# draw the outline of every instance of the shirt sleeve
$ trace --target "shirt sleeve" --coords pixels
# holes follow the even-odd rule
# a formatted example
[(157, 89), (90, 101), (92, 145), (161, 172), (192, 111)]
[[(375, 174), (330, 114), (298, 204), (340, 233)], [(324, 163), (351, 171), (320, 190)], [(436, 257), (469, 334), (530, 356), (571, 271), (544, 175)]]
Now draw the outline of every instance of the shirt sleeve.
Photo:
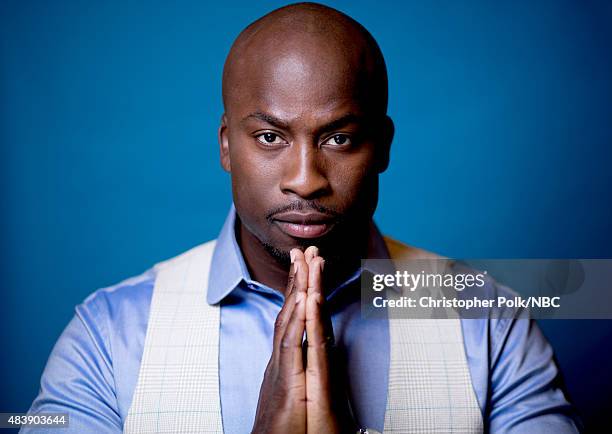
[[(100, 302), (100, 297), (95, 293), (76, 308), (76, 313), (67, 326), (54, 346), (42, 375), (39, 392), (28, 411), (29, 414), (53, 412), (69, 413), (69, 425), (67, 429), (61, 429), (62, 433), (122, 433), (122, 423), (118, 410), (113, 374), (112, 360), (106, 324), (107, 319), (104, 304)], [(37, 427), (23, 427), (20, 433), (57, 432), (57, 429)]]
[(533, 319), (527, 318), (511, 319), (498, 319), (496, 326), (492, 329), (491, 362), (491, 393), (488, 412), (489, 432), (522, 434), (533, 433), (554, 433), (559, 434), (580, 432), (581, 424), (574, 408), (566, 398), (560, 372), (554, 357), (552, 348)]

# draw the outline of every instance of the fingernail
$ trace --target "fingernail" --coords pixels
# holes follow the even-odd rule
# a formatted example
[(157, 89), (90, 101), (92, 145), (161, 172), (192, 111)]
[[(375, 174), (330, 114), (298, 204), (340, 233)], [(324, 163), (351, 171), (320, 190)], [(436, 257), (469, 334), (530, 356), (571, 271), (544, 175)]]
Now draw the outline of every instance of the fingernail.
[(293, 248), (290, 252), (291, 263), (294, 263), (295, 261), (296, 254), (294, 249)]
[(320, 268), (322, 272), (324, 270), (325, 260), (321, 260), (320, 263)]

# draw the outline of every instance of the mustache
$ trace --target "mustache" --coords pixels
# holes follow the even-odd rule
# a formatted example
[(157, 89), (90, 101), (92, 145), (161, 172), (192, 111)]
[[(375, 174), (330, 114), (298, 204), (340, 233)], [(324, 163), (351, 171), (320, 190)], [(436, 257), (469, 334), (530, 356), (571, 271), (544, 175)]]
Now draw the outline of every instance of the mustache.
[(273, 220), (274, 216), (277, 214), (290, 211), (303, 211), (312, 210), (316, 211), (320, 213), (326, 214), (335, 219), (340, 219), (342, 216), (342, 214), (334, 209), (324, 206), (320, 204), (315, 201), (295, 201), (288, 204), (274, 209), (270, 211), (266, 214), (266, 219), (269, 221)]

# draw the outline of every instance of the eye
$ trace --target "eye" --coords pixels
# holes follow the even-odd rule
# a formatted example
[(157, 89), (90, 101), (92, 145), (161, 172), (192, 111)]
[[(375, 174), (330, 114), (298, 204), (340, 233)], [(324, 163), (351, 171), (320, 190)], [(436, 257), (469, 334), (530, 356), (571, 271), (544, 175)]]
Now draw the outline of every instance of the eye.
[(349, 136), (345, 134), (337, 134), (327, 139), (324, 143), (324, 145), (339, 146), (343, 146), (350, 145), (352, 144)]
[(271, 132), (266, 132), (256, 136), (257, 141), (265, 145), (275, 145), (284, 144), (287, 142), (286, 141), (276, 134)]

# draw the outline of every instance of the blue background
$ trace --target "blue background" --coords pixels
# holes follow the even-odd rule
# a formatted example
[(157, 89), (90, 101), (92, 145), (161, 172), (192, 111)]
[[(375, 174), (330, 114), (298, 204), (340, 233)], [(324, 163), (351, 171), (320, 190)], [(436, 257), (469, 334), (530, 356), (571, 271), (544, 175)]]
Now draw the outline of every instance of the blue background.
[[(229, 180), (218, 162), (216, 131), (222, 112), (220, 82), (223, 61), (234, 38), (252, 20), (284, 3), (274, 1), (205, 3), (197, 1), (167, 2), (33, 2), (4, 0), (0, 6), (1, 279), (0, 310), (0, 411), (26, 411), (38, 390), (39, 378), (50, 350), (78, 304), (93, 290), (139, 273), (156, 262), (216, 236), (232, 199)], [(612, 3), (583, 1), (463, 2), (397, 2), (377, 0), (329, 2), (364, 24), (378, 40), (387, 60), (390, 80), (390, 114), (397, 124), (391, 166), (382, 178), (380, 203), (376, 217), (383, 231), (404, 241), (455, 258), (612, 258), (612, 157)], [(556, 350), (572, 396), (592, 428), (607, 418), (611, 406), (612, 321), (543, 321), (542, 325)], [(274, 53), (262, 53), (262, 62)]]

